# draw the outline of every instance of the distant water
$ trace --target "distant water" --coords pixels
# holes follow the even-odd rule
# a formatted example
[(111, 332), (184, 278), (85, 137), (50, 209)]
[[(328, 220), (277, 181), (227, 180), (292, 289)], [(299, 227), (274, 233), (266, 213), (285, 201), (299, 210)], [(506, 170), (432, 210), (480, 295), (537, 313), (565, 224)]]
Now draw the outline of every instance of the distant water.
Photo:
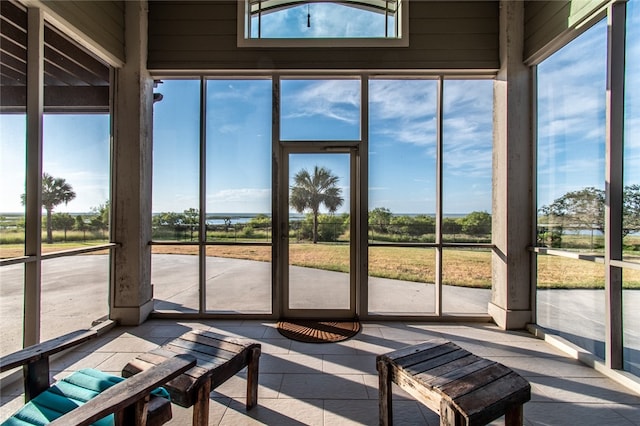
[[(229, 220), (231, 224), (240, 224), (247, 223), (252, 219), (260, 215), (271, 217), (271, 214), (263, 213), (216, 213), (207, 215), (206, 223), (212, 225), (220, 225), (225, 224), (225, 219)], [(435, 213), (401, 213), (392, 215), (396, 217), (405, 216), (411, 217), (426, 216), (435, 217)], [(290, 212), (289, 217), (294, 220), (303, 220), (306, 216), (305, 214), (291, 213)], [(442, 215), (447, 218), (461, 218), (466, 216), (468, 214), (454, 213)]]

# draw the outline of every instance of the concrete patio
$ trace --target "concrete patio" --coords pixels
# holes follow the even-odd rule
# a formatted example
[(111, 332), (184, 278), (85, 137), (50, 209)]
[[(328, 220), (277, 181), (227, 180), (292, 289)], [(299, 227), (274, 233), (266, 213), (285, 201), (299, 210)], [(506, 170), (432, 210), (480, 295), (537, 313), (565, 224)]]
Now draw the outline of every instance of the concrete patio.
[[(436, 337), (445, 338), (476, 354), (502, 363), (524, 376), (532, 384), (532, 400), (524, 405), (525, 425), (640, 425), (640, 396), (596, 371), (569, 357), (551, 345), (525, 332), (505, 332), (490, 324), (364, 323), (362, 332), (350, 340), (328, 344), (310, 344), (289, 340), (279, 335), (274, 322), (252, 321), (172, 321), (154, 319), (136, 327), (116, 327), (101, 337), (84, 345), (53, 362), (52, 375), (58, 379), (80, 368), (91, 367), (118, 374), (126, 363), (140, 353), (154, 348), (194, 327), (253, 339), (261, 343), (263, 352), (260, 365), (259, 406), (247, 414), (244, 408), (246, 382), (244, 370), (211, 393), (210, 425), (378, 425), (378, 383), (375, 361), (376, 355)], [(438, 425), (438, 417), (396, 388), (394, 414), (397, 425)], [(22, 385), (18, 382), (2, 383), (2, 405), (0, 409), (0, 419), (4, 419), (22, 403)], [(190, 425), (191, 410), (174, 406), (174, 417), (170, 425)]]

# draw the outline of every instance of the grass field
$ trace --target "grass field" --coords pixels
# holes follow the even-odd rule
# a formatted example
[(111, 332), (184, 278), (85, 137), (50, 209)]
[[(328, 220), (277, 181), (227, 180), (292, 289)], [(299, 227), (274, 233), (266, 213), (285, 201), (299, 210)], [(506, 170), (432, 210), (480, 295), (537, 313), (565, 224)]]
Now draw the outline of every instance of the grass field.
[[(435, 282), (435, 248), (395, 247), (370, 247), (369, 252), (369, 275), (377, 277), (419, 282)], [(554, 256), (539, 255), (537, 260), (538, 288), (603, 288), (604, 278), (604, 264)], [(468, 287), (491, 288), (491, 252), (487, 249), (465, 249), (445, 248), (443, 254), (443, 283)], [(320, 244), (296, 243), (290, 245), (290, 264), (342, 272), (349, 272), (349, 257), (348, 246), (343, 244)], [(208, 246), (206, 251), (208, 256), (224, 257), (271, 262), (271, 246), (242, 246), (222, 245), (220, 246)], [(152, 249), (153, 253), (196, 255), (197, 251), (194, 246), (154, 245)], [(43, 253), (101, 244), (105, 241), (96, 240), (79, 243), (60, 243), (42, 246)], [(624, 269), (624, 288), (631, 289), (640, 289), (640, 270)], [(23, 245), (4, 244), (0, 246), (0, 257), (4, 258), (21, 256), (23, 252)]]

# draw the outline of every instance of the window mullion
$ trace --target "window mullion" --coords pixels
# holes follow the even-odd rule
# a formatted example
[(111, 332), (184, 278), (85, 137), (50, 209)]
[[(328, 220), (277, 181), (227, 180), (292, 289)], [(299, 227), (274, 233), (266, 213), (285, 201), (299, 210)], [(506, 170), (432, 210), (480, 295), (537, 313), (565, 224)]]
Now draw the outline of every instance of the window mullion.
[(41, 261), (42, 185), (42, 144), (43, 124), (44, 58), (44, 21), (42, 9), (29, 7), (28, 11), (27, 52), (27, 158), (26, 183), (25, 210), (25, 256), (36, 256), (36, 261), (25, 263), (25, 277), (23, 346), (27, 346), (39, 343), (40, 335), (41, 273)]
[(609, 368), (622, 369), (622, 271), (620, 267), (611, 265), (611, 260), (622, 260), (623, 175), (623, 148), (625, 57), (626, 3), (613, 3), (608, 10), (608, 39), (606, 111), (606, 180), (608, 184), (606, 188), (605, 219), (605, 289), (606, 311), (605, 361)]

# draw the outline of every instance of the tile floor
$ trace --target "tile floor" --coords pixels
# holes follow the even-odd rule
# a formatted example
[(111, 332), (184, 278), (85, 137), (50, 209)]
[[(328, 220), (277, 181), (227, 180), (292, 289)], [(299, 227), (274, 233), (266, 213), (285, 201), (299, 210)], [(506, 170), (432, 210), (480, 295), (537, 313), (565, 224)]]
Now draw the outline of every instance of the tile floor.
[[(375, 361), (376, 355), (436, 337), (443, 337), (476, 354), (502, 363), (524, 376), (532, 384), (532, 399), (524, 406), (525, 425), (640, 425), (640, 396), (577, 361), (569, 358), (557, 349), (525, 332), (505, 332), (490, 324), (364, 323), (362, 332), (352, 340), (331, 344), (307, 344), (283, 338), (276, 330), (275, 323), (258, 321), (183, 321), (151, 320), (138, 327), (118, 327), (96, 340), (86, 344), (52, 363), (52, 373), (57, 379), (77, 369), (91, 367), (118, 374), (124, 365), (138, 354), (154, 348), (192, 328), (199, 328), (253, 339), (262, 343), (259, 382), (259, 405), (247, 414), (244, 408), (245, 388), (246, 384), (244, 371), (217, 388), (211, 394), (210, 425), (378, 425), (378, 383)], [(394, 396), (394, 421), (396, 425), (439, 425), (439, 417), (396, 388)], [(4, 419), (21, 404), (21, 384), (3, 385), (0, 419)], [(191, 410), (174, 406), (174, 417), (169, 425), (190, 425)], [(504, 424), (499, 420), (491, 424)]]

